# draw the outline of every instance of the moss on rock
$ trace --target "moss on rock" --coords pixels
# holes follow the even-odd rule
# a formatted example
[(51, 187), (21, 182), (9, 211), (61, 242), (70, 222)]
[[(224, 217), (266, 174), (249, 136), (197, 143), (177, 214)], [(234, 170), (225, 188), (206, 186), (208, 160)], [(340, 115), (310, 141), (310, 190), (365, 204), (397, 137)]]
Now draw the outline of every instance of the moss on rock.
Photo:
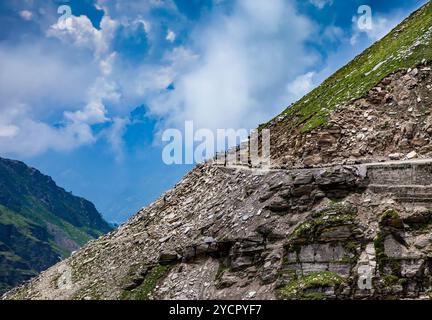
[(132, 290), (124, 290), (121, 295), (120, 299), (125, 300), (149, 300), (151, 297), (151, 295), (159, 282), (165, 277), (171, 268), (171, 266), (167, 265), (157, 265), (151, 269), (145, 277), (141, 285), (136, 288)]
[(347, 205), (338, 203), (339, 204), (333, 204), (328, 208), (313, 214), (310, 219), (309, 219), (300, 225), (294, 230), (289, 239), (291, 243), (311, 242), (315, 241), (321, 234), (323, 232), (330, 228), (345, 225), (352, 225), (355, 221), (356, 213), (355, 208)]
[(396, 210), (392, 209), (385, 210), (381, 217), (379, 223), (381, 227), (392, 227), (396, 229), (403, 229), (404, 225), (403, 221)]
[(378, 270), (382, 273), (387, 272), (385, 273), (391, 272), (390, 274), (397, 276), (400, 276), (401, 267), (400, 262), (398, 259), (392, 257), (388, 257), (385, 252), (385, 241), (387, 237), (392, 234), (391, 228), (388, 228), (387, 222), (391, 219), (399, 219), (399, 215), (393, 210), (387, 210), (383, 215), (380, 222), (380, 229), (374, 241), (375, 252), (376, 254), (376, 259), (378, 266)]
[[(308, 300), (325, 299), (326, 297), (323, 292), (318, 291), (320, 289), (327, 288), (336, 287), (342, 284), (346, 279), (346, 278), (334, 272), (326, 271), (321, 272), (314, 272), (302, 277), (295, 279), (291, 281), (285, 286), (277, 290), (277, 296), (282, 299), (291, 299)], [(317, 289), (317, 291), (312, 291), (310, 290)]]

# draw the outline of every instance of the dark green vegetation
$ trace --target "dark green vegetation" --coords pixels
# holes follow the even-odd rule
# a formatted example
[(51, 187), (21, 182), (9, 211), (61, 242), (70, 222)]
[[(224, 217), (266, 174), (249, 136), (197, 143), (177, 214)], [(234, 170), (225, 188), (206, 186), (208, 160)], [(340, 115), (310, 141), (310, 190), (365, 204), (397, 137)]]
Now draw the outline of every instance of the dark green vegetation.
[(323, 232), (335, 227), (347, 225), (351, 225), (354, 223), (356, 215), (356, 208), (343, 204), (334, 203), (329, 208), (316, 212), (306, 221), (296, 228), (290, 238), (291, 243), (311, 243), (318, 240)]
[(0, 293), (35, 275), (69, 255), (89, 240), (109, 231), (111, 227), (101, 216), (92, 203), (84, 199), (75, 196), (58, 187), (51, 178), (42, 174), (35, 169), (28, 167), (24, 163), (0, 158)]
[(129, 290), (124, 291), (121, 297), (122, 300), (149, 300), (154, 290), (157, 285), (166, 275), (170, 269), (170, 265), (162, 265), (158, 264), (150, 269), (145, 275), (139, 282), (140, 282), (137, 287)]
[(327, 271), (323, 271), (321, 272), (313, 272), (306, 276), (300, 277), (291, 281), (285, 286), (279, 289), (277, 293), (280, 299), (286, 299), (311, 300), (321, 300), (325, 299), (325, 295), (323, 292), (317, 291), (322, 289), (335, 287), (341, 285), (345, 280), (345, 278), (336, 273)]
[(431, 38), (432, 34), (432, 3), (429, 2), (393, 30), (384, 38), (366, 50), (360, 55), (325, 81), (318, 87), (300, 100), (284, 111), (281, 115), (287, 116), (287, 120), (282, 123), (291, 129), (302, 125), (301, 131), (306, 132), (326, 123), (328, 114), (338, 106), (363, 96), (385, 77), (401, 69), (413, 67), (425, 60), (432, 60)]
[(383, 275), (383, 279), (386, 285), (390, 285), (399, 280), (401, 267), (399, 259), (387, 256), (385, 252), (385, 241), (387, 237), (392, 236), (396, 239), (400, 239), (402, 237), (397, 237), (398, 234), (404, 227), (403, 223), (397, 211), (390, 209), (384, 212), (379, 223), (380, 227), (380, 230), (374, 242), (375, 249), (376, 253), (376, 258), (378, 265), (379, 270)]

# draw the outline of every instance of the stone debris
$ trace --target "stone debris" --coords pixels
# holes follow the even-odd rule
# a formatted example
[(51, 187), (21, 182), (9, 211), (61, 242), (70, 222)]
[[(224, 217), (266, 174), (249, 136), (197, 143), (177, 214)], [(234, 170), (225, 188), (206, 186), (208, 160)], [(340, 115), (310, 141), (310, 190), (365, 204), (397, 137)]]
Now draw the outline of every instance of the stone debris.
[[(68, 258), (28, 282), (4, 295), (4, 299), (311, 299), (424, 299), (432, 296), (432, 160), (423, 160), (432, 157), (431, 71), (430, 62), (424, 61), (421, 66), (397, 72), (385, 78), (362, 98), (343, 104), (328, 114), (326, 125), (304, 133), (301, 126), (289, 129), (289, 117), (280, 117), (270, 125), (272, 166), (268, 171), (261, 165), (254, 169), (248, 162), (248, 141), (191, 170), (176, 186), (117, 229), (88, 244)], [(358, 286), (361, 276), (370, 282), (370, 288)], [(382, 61), (371, 70), (377, 73), (386, 61)], [(226, 166), (231, 161), (240, 160), (237, 167)], [(410, 54), (410, 47), (399, 54)], [(431, 28), (424, 35), (430, 37)]]
[(395, 153), (391, 154), (387, 157), (391, 160), (400, 160), (402, 159), (404, 155), (400, 153)]
[[(311, 294), (328, 299), (400, 297), (421, 298), (430, 292), (428, 275), (432, 273), (432, 236), (432, 214), (428, 211), (432, 202), (432, 162), (389, 162), (304, 169), (276, 170), (257, 176), (247, 169), (240, 170), (209, 164), (200, 165), (163, 197), (171, 204), (161, 206), (161, 199), (144, 209), (117, 230), (90, 243), (71, 257), (43, 273), (39, 277), (8, 293), (4, 298), (22, 297), (36, 299), (136, 299), (145, 297), (151, 299), (267, 299), (282, 298), (303, 299)], [(373, 290), (358, 289), (356, 280), (362, 267), (370, 268)], [(65, 276), (58, 270), (70, 270), (71, 282), (59, 285), (54, 280)], [(306, 289), (293, 293), (288, 289), (295, 284)], [(178, 225), (188, 228), (187, 234)], [(137, 240), (144, 240), (139, 246), (135, 244)], [(200, 201), (189, 201), (193, 197)]]
[(323, 164), (334, 164), (349, 161), (368, 162), (382, 159), (397, 158), (396, 154), (408, 154), (414, 151), (421, 158), (432, 157), (432, 115), (426, 106), (430, 106), (432, 102), (431, 88), (432, 82), (430, 63), (426, 66), (420, 67), (405, 71), (400, 71), (385, 78), (364, 97), (350, 102), (337, 108), (328, 115), (326, 128), (319, 127), (303, 135), (301, 126), (288, 130), (281, 130), (285, 127), (289, 128), (289, 123), (292, 119), (287, 118), (282, 121), (270, 125), (272, 165), (282, 167), (292, 167), (319, 166)]
[(418, 156), (417, 152), (413, 151), (409, 153), (406, 155), (406, 158), (410, 160), (413, 159), (417, 158)]

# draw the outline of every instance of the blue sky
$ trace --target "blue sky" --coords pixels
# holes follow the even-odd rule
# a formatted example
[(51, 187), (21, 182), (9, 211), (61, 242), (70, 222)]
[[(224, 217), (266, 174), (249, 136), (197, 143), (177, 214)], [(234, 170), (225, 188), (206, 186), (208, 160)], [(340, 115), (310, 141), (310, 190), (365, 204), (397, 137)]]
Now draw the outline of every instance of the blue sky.
[[(122, 222), (176, 183), (192, 167), (188, 165), (167, 166), (163, 163), (161, 133), (168, 128), (182, 128), (186, 120), (193, 120), (195, 128), (246, 128), (251, 129), (271, 118), (309, 91), (371, 44), (379, 39), (412, 11), (426, 2), (417, 0), (351, 0), (133, 0), (6, 0), (0, 2), (0, 156), (22, 160), (54, 178), (57, 183), (76, 194), (93, 201), (109, 222)], [(373, 29), (366, 31), (358, 29), (356, 22), (359, 5), (369, 5), (372, 9)], [(58, 7), (69, 4), (72, 14), (65, 24), (59, 23)]]

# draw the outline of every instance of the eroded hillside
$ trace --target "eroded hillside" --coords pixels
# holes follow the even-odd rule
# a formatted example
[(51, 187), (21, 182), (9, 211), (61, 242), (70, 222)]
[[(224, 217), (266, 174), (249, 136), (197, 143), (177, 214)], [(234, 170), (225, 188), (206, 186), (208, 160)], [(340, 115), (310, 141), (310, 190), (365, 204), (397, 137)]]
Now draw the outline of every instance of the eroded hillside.
[(394, 160), (404, 159), (410, 153), (409, 158), (418, 157), (431, 157), (432, 119), (431, 111), (432, 99), (432, 81), (431, 64), (426, 62), (406, 70), (402, 70), (386, 77), (370, 90), (366, 96), (343, 105), (337, 108), (327, 116), (327, 124), (307, 132), (302, 132), (302, 126), (287, 131), (283, 123), (290, 120), (282, 117), (280, 121), (270, 125), (273, 165), (287, 167), (320, 165), (324, 163), (346, 163)]
[[(4, 296), (9, 299), (227, 299), (264, 299), (285, 298), (289, 299), (380, 298), (428, 298), (431, 290), (430, 282), (432, 239), (432, 214), (429, 208), (432, 197), (432, 161), (417, 162), (407, 162), (290, 170), (275, 170), (259, 175), (248, 169), (233, 169), (207, 164), (198, 167), (189, 174), (171, 191), (155, 203), (139, 212), (133, 219), (117, 230), (91, 243), (68, 259), (43, 273), (39, 277)], [(370, 267), (373, 282), (370, 290), (358, 287), (360, 266)], [(413, 173), (420, 178), (413, 181)]]
[(432, 184), (432, 165), (430, 144), (432, 131), (431, 104), (431, 50), (432, 6), (429, 2), (384, 38), (288, 110), (265, 126), (271, 130), (272, 170), (253, 170), (246, 165), (232, 168), (212, 162), (197, 166), (178, 185), (115, 231), (92, 242), (68, 259), (49, 269), (33, 280), (5, 295), (5, 299), (311, 299), (391, 299), (396, 298), (429, 299), (432, 294)]

